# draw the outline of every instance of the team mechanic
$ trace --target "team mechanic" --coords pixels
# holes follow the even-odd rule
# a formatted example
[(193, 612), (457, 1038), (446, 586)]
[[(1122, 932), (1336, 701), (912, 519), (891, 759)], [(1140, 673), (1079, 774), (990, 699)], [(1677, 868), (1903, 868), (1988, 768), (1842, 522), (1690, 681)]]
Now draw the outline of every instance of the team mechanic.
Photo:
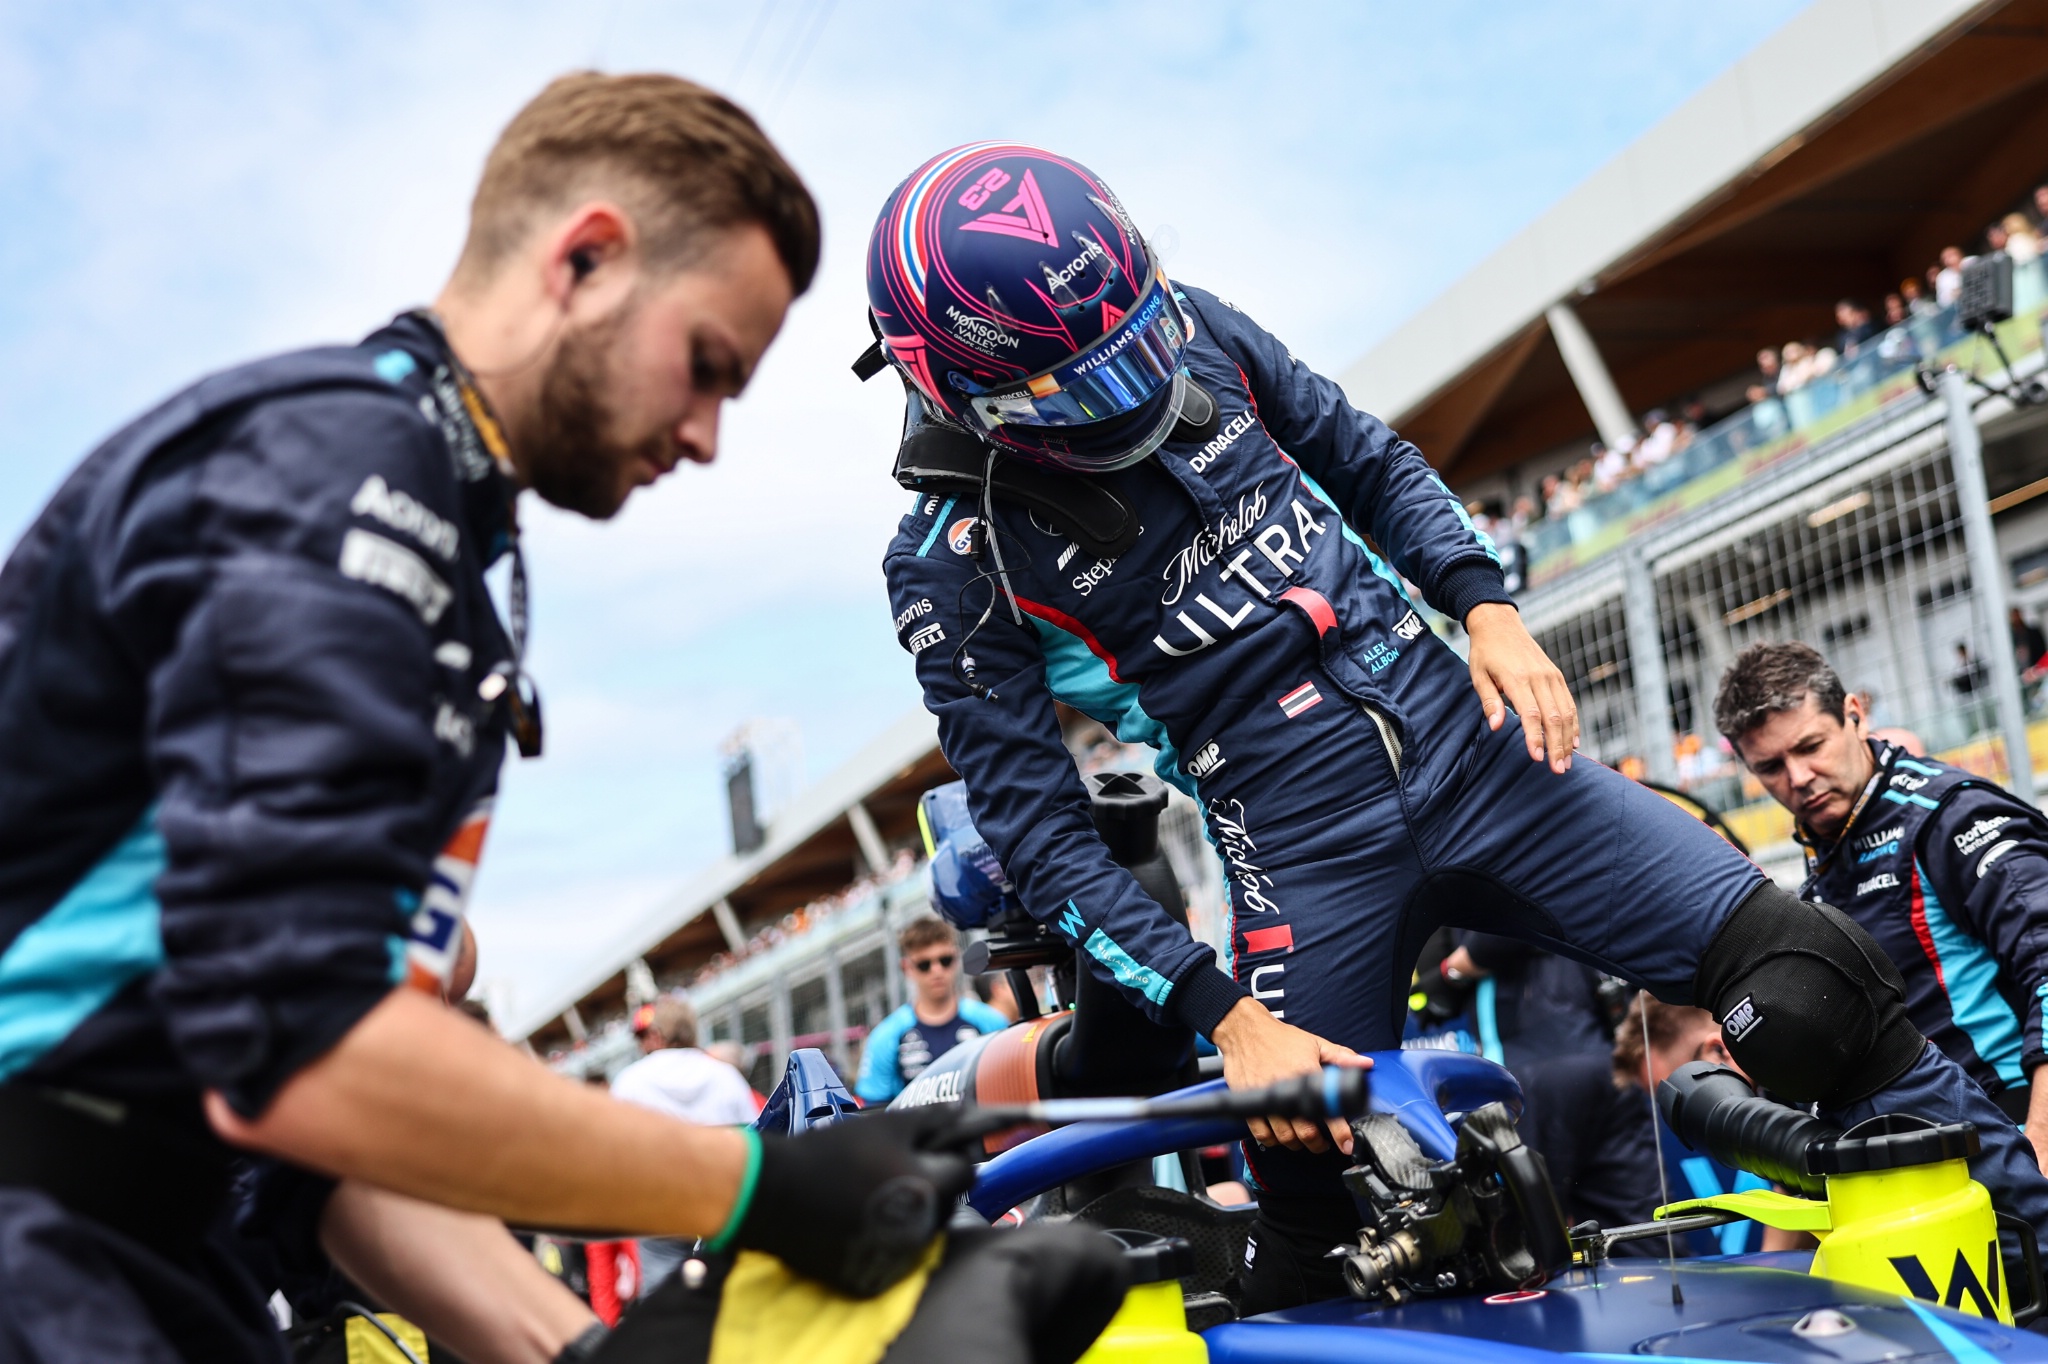
[(2048, 1085), (2030, 1082), (2048, 1058), (2043, 1042), (2044, 1010), (2048, 1010), (2048, 826), (2039, 810), (1966, 771), (1869, 737), (1863, 705), (1816, 650), (1800, 642), (1756, 644), (1744, 650), (1721, 678), (1714, 710), (1717, 726), (1770, 795), (1794, 814), (1809, 870), (1801, 895), (1838, 906), (1873, 936), (1902, 973), (1908, 1014), (1920, 1030), (1976, 1080), (2013, 1122), (2021, 1124), (2048, 1169)]
[[(1979, 1122), (1987, 1151), (1974, 1168), (2001, 1206), (2048, 1230), (2048, 1186), (2009, 1121), (1906, 1017), (1897, 974), (1865, 932), (1837, 912), (1790, 896), (1699, 822), (1603, 766), (1572, 761), (1577, 719), (1562, 678), (1519, 622), (1495, 555), (1420, 455), (1215, 294), (1169, 282), (1109, 188), (1078, 164), (1026, 146), (983, 142), (944, 153), (915, 171), (888, 199), (869, 244), (868, 287), (878, 342), (856, 371), (893, 363), (912, 392), (898, 479), (921, 490), (884, 560), (897, 625), (975, 817), (1035, 916), (1068, 937), (1153, 1018), (1190, 1024), (1218, 1045), (1232, 1086), (1253, 1085), (1395, 1043), (1416, 948), (1440, 922), (1526, 939), (1716, 1013), (1743, 1068), (1779, 1094), (1848, 1121), (1884, 1108)], [(1143, 893), (1100, 843), (1054, 711), (1057, 699), (1158, 750), (1158, 771), (1197, 799), (1228, 870), (1233, 912), (1227, 970)], [(1252, 1124), (1260, 1211), (1244, 1305), (1255, 1311), (1342, 1291), (1323, 1252), (1355, 1229), (1330, 1143), (1315, 1124)], [(1431, 635), (1401, 577), (1469, 633), (1470, 667)]]
[[(508, 730), (537, 749), (540, 714), (520, 670), (524, 590), (512, 513), (519, 488), (600, 520), (680, 461), (713, 458), (721, 403), (742, 388), (819, 259), (812, 198), (748, 115), (707, 90), (666, 76), (562, 78), (514, 118), (487, 160), (463, 254), (435, 314), (408, 314), (356, 345), (281, 356), (206, 378), (119, 432), (75, 469), (0, 571), (0, 1360), (281, 1360), (263, 1300), (216, 1241), (231, 1145), (432, 1205), (546, 1225), (705, 1237), (766, 1250), (820, 1280), (874, 1292), (876, 1233), (916, 1254), (969, 1176), (965, 1161), (915, 1152), (919, 1127), (894, 1114), (784, 1142), (683, 1123), (560, 1079), (432, 998), (456, 939)], [(318, 1231), (348, 1270), (439, 1339), (485, 1341), (490, 1359), (578, 1358), (581, 1311), (536, 1322), (532, 1339), (493, 1337), (489, 1275), (406, 1274), (437, 1247), (391, 1243), (427, 1224), (381, 1228), (379, 1201), (333, 1198)], [(510, 628), (500, 626), (482, 574), (511, 556)], [(336, 1207), (357, 1221), (349, 1248), (334, 1245)]]

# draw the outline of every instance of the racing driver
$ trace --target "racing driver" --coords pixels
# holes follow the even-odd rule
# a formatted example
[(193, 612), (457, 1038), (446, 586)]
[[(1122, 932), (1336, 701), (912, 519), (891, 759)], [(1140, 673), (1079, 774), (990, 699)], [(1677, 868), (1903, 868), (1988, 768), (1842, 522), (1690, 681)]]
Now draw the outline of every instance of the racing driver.
[[(262, 1300), (217, 1241), (233, 1145), (431, 1205), (554, 1226), (703, 1237), (769, 1251), (815, 1279), (874, 1292), (877, 1266), (908, 1269), (968, 1176), (964, 1160), (916, 1153), (899, 1114), (784, 1141), (684, 1124), (555, 1077), (432, 997), (449, 968), (508, 732), (537, 750), (540, 714), (520, 665), (524, 592), (513, 513), (519, 488), (598, 519), (682, 461), (713, 458), (721, 402), (739, 392), (817, 266), (819, 229), (811, 196), (747, 114), (709, 91), (672, 77), (565, 76), (515, 116), (487, 160), (463, 254), (434, 314), (408, 313), (356, 345), (278, 356), (203, 379), (117, 433), (75, 469), (0, 570), (0, 1361), (279, 1361), (282, 1347)], [(451, 1296), (407, 1298), (402, 1263), (426, 1250), (359, 1224), (335, 1255), (437, 1338), (480, 1339), (450, 1315), (491, 1309), (458, 1274), (420, 1276)], [(570, 1358), (586, 1319), (574, 1312), (507, 1358)], [(510, 621), (501, 625), (482, 574), (511, 558)]]
[[(1440, 924), (1518, 937), (1714, 1013), (1739, 1064), (1771, 1091), (1846, 1123), (1889, 1109), (1978, 1123), (1986, 1149), (1973, 1168), (2000, 1206), (2048, 1230), (2048, 1186), (2010, 1122), (1905, 1016), (1898, 975), (1866, 933), (1834, 910), (1799, 901), (1677, 807), (1594, 762), (1573, 762), (1578, 720), (1564, 680), (1519, 621), (1496, 555), (1419, 453), (1216, 294), (1168, 280), (1113, 192), (1081, 164), (1025, 145), (983, 142), (942, 153), (914, 171), (888, 198), (870, 241), (867, 284), (878, 344), (856, 371), (893, 363), (910, 392), (897, 478), (919, 492), (884, 560), (900, 643), (910, 652), (947, 759), (968, 783), (972, 815), (1036, 917), (1065, 936), (1154, 1020), (1188, 1025), (1215, 1041), (1231, 1086), (1255, 1085), (1394, 1044), (1417, 947)], [(1060, 732), (1056, 700), (1157, 751), (1157, 770), (1201, 804), (1231, 890), (1230, 957), (1222, 966), (1108, 857)], [(1345, 1128), (1254, 1122), (1248, 1160), (1260, 1207), (1241, 1291), (1248, 1312), (1342, 1292), (1328, 1248), (1351, 1238), (1357, 1219), (1338, 1179), (1350, 1142)], [(1469, 662), (1435, 638), (1405, 583), (1467, 633)]]

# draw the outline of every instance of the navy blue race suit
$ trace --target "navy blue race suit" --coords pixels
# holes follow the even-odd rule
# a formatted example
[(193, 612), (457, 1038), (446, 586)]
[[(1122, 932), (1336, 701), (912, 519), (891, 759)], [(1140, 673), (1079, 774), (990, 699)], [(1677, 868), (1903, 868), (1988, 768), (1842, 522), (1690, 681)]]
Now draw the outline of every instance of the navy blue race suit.
[[(1704, 825), (1652, 792), (1584, 758), (1560, 775), (1529, 759), (1518, 719), (1489, 732), (1464, 663), (1426, 628), (1401, 579), (1455, 620), (1480, 603), (1508, 600), (1495, 554), (1418, 451), (1297, 360), (1273, 337), (1205, 290), (1185, 289), (1196, 332), (1185, 363), (1221, 408), (1213, 439), (1170, 439), (1152, 458), (1098, 479), (1135, 507), (1144, 531), (1121, 558), (1096, 561), (1024, 509), (997, 501), (992, 513), (1021, 624), (994, 573), (994, 554), (970, 557), (977, 506), (920, 495), (887, 552), (885, 566), (900, 643), (911, 653), (947, 759), (967, 782), (972, 816), (1036, 917), (1076, 944), (1148, 1014), (1208, 1031), (1246, 994), (1307, 1031), (1361, 1050), (1397, 1045), (1415, 953), (1440, 922), (1524, 939), (1689, 1004), (1701, 955), (1763, 873)], [(1158, 751), (1157, 770), (1202, 805), (1231, 890), (1230, 955), (1223, 967), (1107, 856), (1056, 720), (1055, 699)], [(1341, 1156), (1252, 1150), (1252, 1173), (1267, 1192), (1338, 1199)], [(1924, 1086), (1945, 1117), (1968, 1079)], [(2048, 1224), (2048, 1188), (2036, 1173), (2039, 1218)]]
[[(513, 657), (482, 576), (511, 542), (513, 487), (483, 447), (433, 324), (407, 316), (355, 346), (281, 356), (205, 378), (115, 435), (75, 469), (0, 571), (0, 1149), (8, 1120), (40, 1122), (52, 1098), (114, 1119), (136, 1158), (180, 1148), (164, 1179), (226, 1162), (199, 1105), (208, 1089), (251, 1118), (404, 979), (429, 986), (444, 973), (459, 938), (461, 906), (503, 755), (507, 704), (486, 677)], [(276, 1359), (279, 1350), (260, 1298), (211, 1236), (193, 1244), (192, 1227), (113, 1227), (8, 1169), (0, 1154), (0, 1359)]]
[(1801, 895), (1834, 905), (1863, 925), (1896, 963), (1907, 986), (1907, 1011), (1922, 1032), (1969, 1073), (2016, 1122), (2025, 1120), (2032, 1070), (2044, 1062), (2043, 1022), (2048, 1003), (2048, 825), (2040, 811), (1990, 782), (1937, 760), (1912, 757), (1896, 746), (1873, 741), (1874, 787), (1835, 842), (1817, 840), (1806, 830), (1809, 874)]

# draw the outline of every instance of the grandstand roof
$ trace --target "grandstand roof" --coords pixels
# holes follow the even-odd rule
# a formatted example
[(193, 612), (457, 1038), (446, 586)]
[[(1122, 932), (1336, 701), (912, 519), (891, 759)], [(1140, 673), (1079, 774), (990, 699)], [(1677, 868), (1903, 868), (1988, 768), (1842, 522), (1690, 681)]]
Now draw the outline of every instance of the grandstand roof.
[(537, 1045), (566, 1034), (559, 1021), (569, 1008), (623, 1008), (626, 964), (639, 957), (649, 961), (658, 979), (685, 976), (728, 946), (712, 912), (721, 899), (730, 903), (742, 927), (754, 928), (845, 887), (854, 879), (859, 838), (849, 818), (856, 804), (865, 809), (885, 842), (894, 844), (914, 834), (916, 801), (924, 790), (953, 778), (937, 746), (935, 721), (921, 706), (903, 715), (845, 764), (806, 790), (772, 820), (765, 843), (751, 854), (723, 856), (682, 889), (592, 951), (590, 967), (512, 1018), (496, 1020), (509, 1037), (533, 1037)]
[(1832, 331), (1831, 303), (1846, 295), (1872, 302), (1905, 275), (1917, 275), (1946, 243), (1970, 248), (1987, 223), (2048, 172), (2048, 0), (1818, 0), (1384, 339), (1341, 378), (1352, 401), (1387, 418), (1454, 481), (1494, 472), (1594, 431), (1543, 318), (1549, 305), (1568, 300), (1588, 328), (1629, 407), (1638, 413), (1745, 370), (1759, 347)]

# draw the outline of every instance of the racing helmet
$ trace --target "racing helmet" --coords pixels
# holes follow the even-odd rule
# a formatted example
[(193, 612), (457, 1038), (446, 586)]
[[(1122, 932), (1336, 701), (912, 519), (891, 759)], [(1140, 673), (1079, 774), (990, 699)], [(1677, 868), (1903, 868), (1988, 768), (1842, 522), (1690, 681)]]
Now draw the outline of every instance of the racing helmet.
[(867, 289), (882, 351), (916, 389), (930, 412), (1027, 461), (1071, 472), (1100, 473), (1135, 464), (1163, 443), (1181, 413), (1189, 383), (1181, 366), (1192, 326), (1156, 258), (1113, 193), (1086, 167), (1040, 149), (1008, 142), (981, 142), (946, 151), (914, 171), (888, 198), (870, 238)]

